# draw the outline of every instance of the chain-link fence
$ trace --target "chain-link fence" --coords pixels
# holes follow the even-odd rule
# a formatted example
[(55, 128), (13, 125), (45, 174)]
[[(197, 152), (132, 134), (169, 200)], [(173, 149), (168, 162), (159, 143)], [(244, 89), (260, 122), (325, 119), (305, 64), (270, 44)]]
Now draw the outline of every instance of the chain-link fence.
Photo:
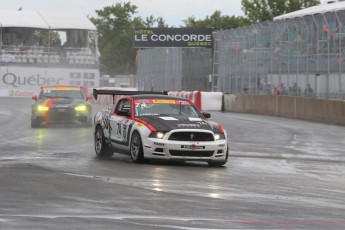
[(219, 31), (214, 34), (215, 41), (214, 52), (210, 49), (166, 48), (159, 48), (142, 51), (139, 58), (137, 78), (139, 88), (149, 90), (195, 90), (220, 91), (225, 93), (242, 94), (278, 94), (298, 96), (309, 96), (322, 98), (345, 99), (345, 66), (344, 62), (345, 50), (345, 11), (341, 10), (293, 18), (288, 18), (230, 30)]
[(154, 49), (150, 49), (142, 50), (139, 55), (137, 76), (138, 88), (142, 90), (151, 90), (158, 91), (167, 90), (171, 91), (192, 90), (202, 90), (209, 91), (211, 88), (210, 76), (212, 72), (212, 50), (205, 48), (156, 48)]

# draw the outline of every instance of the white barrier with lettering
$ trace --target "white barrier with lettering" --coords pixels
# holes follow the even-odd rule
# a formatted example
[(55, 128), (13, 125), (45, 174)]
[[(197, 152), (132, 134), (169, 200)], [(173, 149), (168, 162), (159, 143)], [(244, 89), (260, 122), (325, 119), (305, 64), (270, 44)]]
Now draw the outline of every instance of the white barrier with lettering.
[(98, 86), (99, 82), (99, 69), (86, 69), (80, 68), (76, 69), (72, 68), (51, 68), (49, 67), (43, 68), (24, 66), (7, 66), (0, 68), (0, 97), (31, 97), (38, 94), (42, 86), (65, 85), (70, 85), (88, 87), (94, 87)]

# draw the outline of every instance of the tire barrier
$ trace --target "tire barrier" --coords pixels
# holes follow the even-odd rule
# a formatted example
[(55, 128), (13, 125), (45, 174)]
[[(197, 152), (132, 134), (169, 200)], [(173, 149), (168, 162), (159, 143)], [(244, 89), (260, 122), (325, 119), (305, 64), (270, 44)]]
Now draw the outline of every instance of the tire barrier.
[(186, 98), (193, 102), (198, 109), (200, 110), (202, 109), (201, 98), (201, 92), (199, 91), (189, 91), (191, 92), (185, 91), (169, 91), (168, 94), (170, 96), (174, 96)]
[(199, 110), (208, 111), (220, 111), (222, 110), (223, 100), (223, 93), (221, 92), (213, 92), (193, 91), (172, 91), (168, 92), (168, 95), (182, 97), (186, 98), (192, 101), (196, 106)]

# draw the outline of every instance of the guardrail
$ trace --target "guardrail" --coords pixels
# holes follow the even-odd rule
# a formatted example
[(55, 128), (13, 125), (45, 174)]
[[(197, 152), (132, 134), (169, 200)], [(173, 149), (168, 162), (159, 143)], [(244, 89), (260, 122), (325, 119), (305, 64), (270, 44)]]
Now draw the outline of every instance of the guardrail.
[(199, 91), (187, 92), (183, 91), (181, 92), (169, 92), (169, 95), (180, 96), (185, 97), (200, 105), (199, 109), (206, 111), (220, 111), (244, 113), (249, 113), (283, 117), (297, 119), (334, 124), (341, 125), (345, 125), (345, 100), (331, 100), (292, 96), (272, 95), (244, 95), (224, 94), (220, 92), (205, 92)]
[(345, 125), (345, 101), (341, 100), (328, 100), (311, 98), (286, 96), (258, 95), (240, 95), (224, 94), (224, 111), (230, 112), (249, 113), (283, 117), (320, 122), (341, 125)]

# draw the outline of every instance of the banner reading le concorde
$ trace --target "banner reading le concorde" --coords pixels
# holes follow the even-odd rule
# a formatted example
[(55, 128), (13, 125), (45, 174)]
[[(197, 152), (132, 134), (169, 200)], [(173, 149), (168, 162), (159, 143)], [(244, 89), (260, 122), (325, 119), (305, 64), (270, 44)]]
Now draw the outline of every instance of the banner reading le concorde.
[(212, 48), (213, 41), (212, 30), (211, 28), (202, 28), (198, 29), (188, 28), (147, 28), (143, 29), (134, 29), (134, 47), (137, 48), (165, 47), (201, 47)]

